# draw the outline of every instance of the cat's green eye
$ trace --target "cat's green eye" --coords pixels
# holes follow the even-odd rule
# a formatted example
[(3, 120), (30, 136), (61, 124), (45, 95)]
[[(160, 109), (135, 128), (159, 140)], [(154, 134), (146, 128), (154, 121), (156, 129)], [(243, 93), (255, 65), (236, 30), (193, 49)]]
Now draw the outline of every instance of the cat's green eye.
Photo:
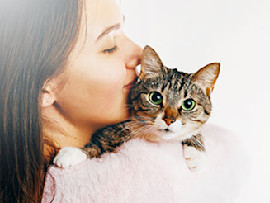
[(196, 105), (196, 102), (192, 99), (188, 99), (182, 102), (182, 109), (186, 111), (190, 111), (194, 109)]
[(162, 95), (158, 92), (151, 92), (149, 96), (149, 97), (150, 103), (151, 101), (154, 105), (158, 105), (161, 104), (163, 99)]

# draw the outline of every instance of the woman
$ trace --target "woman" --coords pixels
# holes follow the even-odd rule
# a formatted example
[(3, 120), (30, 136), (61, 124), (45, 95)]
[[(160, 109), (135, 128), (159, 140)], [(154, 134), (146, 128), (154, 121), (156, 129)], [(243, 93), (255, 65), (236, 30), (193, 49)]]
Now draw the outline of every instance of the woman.
[(6, 1), (1, 4), (1, 22), (0, 26), (1, 41), (0, 50), (1, 116), (0, 121), (1, 189), (1, 202), (27, 201), (39, 201), (42, 195), (42, 190), (47, 163), (51, 160), (58, 149), (67, 146), (82, 147), (89, 142), (92, 133), (99, 128), (123, 120), (127, 118), (126, 99), (129, 90), (127, 85), (135, 79), (135, 73), (134, 69), (140, 62), (141, 48), (128, 39), (122, 32), (123, 17), (114, 1), (110, 0), (56, 0), (27, 2), (19, 1)]

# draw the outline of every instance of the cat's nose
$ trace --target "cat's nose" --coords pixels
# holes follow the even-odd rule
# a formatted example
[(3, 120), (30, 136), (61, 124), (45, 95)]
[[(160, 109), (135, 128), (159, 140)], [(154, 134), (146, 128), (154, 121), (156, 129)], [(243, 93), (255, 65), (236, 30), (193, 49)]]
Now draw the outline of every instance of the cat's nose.
[(176, 121), (174, 120), (170, 120), (172, 119), (165, 118), (164, 120), (165, 122), (168, 126), (172, 124), (172, 123)]
[(164, 113), (163, 119), (168, 126), (172, 124), (172, 123), (176, 121), (177, 117), (177, 109), (172, 107), (167, 107), (165, 110), (165, 115)]

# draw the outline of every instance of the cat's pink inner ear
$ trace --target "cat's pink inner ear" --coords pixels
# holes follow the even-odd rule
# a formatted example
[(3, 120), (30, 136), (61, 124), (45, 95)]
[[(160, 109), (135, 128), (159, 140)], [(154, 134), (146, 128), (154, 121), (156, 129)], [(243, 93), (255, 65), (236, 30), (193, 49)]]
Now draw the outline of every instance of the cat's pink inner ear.
[(154, 49), (147, 45), (144, 49), (141, 61), (141, 65), (140, 78), (143, 79), (149, 78), (157, 76), (161, 72), (163, 65), (163, 64), (157, 53), (156, 53)]
[(202, 68), (198, 71), (192, 76), (192, 81), (196, 83), (202, 87), (205, 91), (209, 97), (214, 88), (215, 83), (219, 75), (220, 71), (220, 63), (211, 63)]

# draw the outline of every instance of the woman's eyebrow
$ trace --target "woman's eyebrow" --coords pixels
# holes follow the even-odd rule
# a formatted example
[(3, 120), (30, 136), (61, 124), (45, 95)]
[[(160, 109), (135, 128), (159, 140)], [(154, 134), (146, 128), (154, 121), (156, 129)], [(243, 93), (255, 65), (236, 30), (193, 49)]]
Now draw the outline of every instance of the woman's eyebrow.
[(96, 41), (100, 40), (103, 36), (109, 34), (111, 31), (119, 29), (121, 25), (122, 24), (118, 23), (116, 24), (108, 27), (98, 36)]
[(96, 41), (100, 40), (103, 36), (109, 34), (111, 31), (119, 29), (121, 26), (121, 25), (124, 21), (125, 23), (125, 17), (126, 16), (122, 15), (123, 20), (122, 23), (117, 23), (117, 24), (107, 27), (102, 33), (98, 36)]

